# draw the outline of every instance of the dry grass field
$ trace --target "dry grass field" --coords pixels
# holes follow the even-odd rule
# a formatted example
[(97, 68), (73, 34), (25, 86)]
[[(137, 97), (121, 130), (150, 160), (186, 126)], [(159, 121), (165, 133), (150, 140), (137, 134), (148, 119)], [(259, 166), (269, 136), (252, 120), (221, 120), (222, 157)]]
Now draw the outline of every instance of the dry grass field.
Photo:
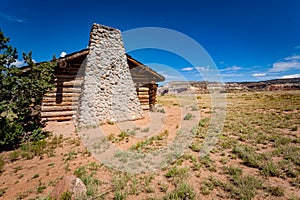
[[(25, 145), (16, 150), (0, 153), (0, 199), (50, 199), (49, 195), (57, 182), (65, 176), (74, 174), (84, 182), (87, 188), (87, 194), (82, 199), (218, 199), (288, 199), (292, 200), (300, 199), (300, 91), (279, 91), (273, 92), (230, 93), (224, 99), (227, 103), (226, 116), (223, 131), (211, 153), (203, 158), (198, 156), (207, 133), (211, 114), (216, 111), (211, 109), (211, 102), (210, 95), (205, 94), (197, 96), (201, 118), (195, 133), (195, 138), (187, 151), (169, 166), (157, 171), (139, 174), (132, 174), (121, 172), (108, 168), (97, 161), (89, 150), (85, 148), (71, 124), (67, 123), (55, 124), (55, 132), (45, 140)], [(173, 123), (172, 129), (163, 131), (158, 135), (128, 146), (130, 151), (149, 151), (167, 144), (177, 125)], [(159, 111), (168, 113), (180, 107), (175, 96), (160, 96), (157, 102), (165, 107)], [(130, 131), (125, 131), (108, 135), (108, 140), (121, 145), (132, 142), (134, 134)], [(185, 116), (188, 121), (193, 116)], [(145, 128), (140, 128), (145, 132), (150, 131)]]

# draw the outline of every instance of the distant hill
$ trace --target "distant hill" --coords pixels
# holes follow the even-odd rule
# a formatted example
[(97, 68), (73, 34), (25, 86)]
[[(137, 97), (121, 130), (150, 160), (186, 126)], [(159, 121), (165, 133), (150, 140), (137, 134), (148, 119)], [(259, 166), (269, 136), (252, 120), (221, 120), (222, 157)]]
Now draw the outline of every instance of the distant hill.
[(264, 91), (287, 90), (300, 90), (300, 78), (293, 78), (289, 79), (276, 79), (264, 81), (252, 82), (233, 82), (221, 83), (215, 82), (199, 81), (189, 81), (185, 82), (183, 81), (173, 81), (159, 88), (158, 91), (159, 94), (164, 94), (169, 93), (167, 94), (190, 93), (208, 93), (209, 89), (220, 88), (224, 92), (252, 91)]

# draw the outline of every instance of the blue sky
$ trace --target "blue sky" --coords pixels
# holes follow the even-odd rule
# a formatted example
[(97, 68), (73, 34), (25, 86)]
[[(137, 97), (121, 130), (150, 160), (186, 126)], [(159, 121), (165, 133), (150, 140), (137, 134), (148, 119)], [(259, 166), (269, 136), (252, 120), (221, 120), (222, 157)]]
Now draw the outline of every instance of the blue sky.
[[(82, 1), (60, 0), (43, 1), (29, 0), (1, 0), (0, 15), (0, 27), (7, 37), (11, 37), (11, 44), (21, 52), (33, 51), (33, 58), (37, 61), (51, 60), (53, 53), (58, 57), (62, 51), (70, 53), (87, 47), (90, 29), (94, 22), (117, 28), (123, 31), (144, 27), (161, 27), (177, 31), (193, 39), (203, 47), (215, 63), (224, 81), (253, 81), (300, 76), (300, 0), (256, 0), (246, 1), (232, 0), (164, 1), (160, 0), (142, 1), (132, 1), (106, 0), (102, 1), (90, 0)], [(138, 60), (150, 66), (170, 79), (175, 79), (182, 76), (189, 80), (203, 80), (199, 72), (206, 70), (208, 66), (199, 64), (195, 67), (185, 58), (171, 52), (154, 49), (144, 49), (135, 51), (129, 53)], [(177, 70), (173, 75), (168, 69)]]

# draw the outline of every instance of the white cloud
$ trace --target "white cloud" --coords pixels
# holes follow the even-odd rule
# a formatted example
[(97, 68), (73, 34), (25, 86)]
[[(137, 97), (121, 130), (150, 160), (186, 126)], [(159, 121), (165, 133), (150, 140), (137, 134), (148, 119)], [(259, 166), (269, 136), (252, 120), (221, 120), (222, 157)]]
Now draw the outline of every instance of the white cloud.
[(300, 59), (300, 55), (292, 55), (294, 56), (289, 56), (284, 58), (284, 60), (288, 60), (286, 61), (293, 60), (299, 60)]
[(255, 73), (251, 75), (254, 77), (262, 77), (266, 76), (266, 73)]
[(293, 69), (300, 69), (300, 55), (292, 55), (294, 56), (289, 56), (282, 59), (282, 61), (280, 61), (273, 63), (272, 69), (268, 70), (271, 72), (278, 72), (287, 71)]
[(187, 68), (183, 68), (180, 70), (185, 71), (191, 71), (195, 68), (191, 67), (185, 67)]
[(220, 69), (219, 71), (237, 71), (241, 69), (242, 69), (242, 67), (235, 65), (231, 66), (233, 67), (228, 67), (224, 69)]
[(225, 78), (240, 77), (244, 75), (240, 74), (232, 73), (229, 73), (225, 74), (221, 74), (222, 77)]
[(296, 78), (300, 78), (300, 74), (293, 74), (291, 75), (287, 75), (280, 77), (283, 79)]
[(61, 52), (60, 55), (60, 57), (64, 57), (68, 54), (65, 52)]
[(26, 21), (24, 19), (18, 18), (14, 16), (8, 15), (0, 12), (0, 17), (1, 17), (9, 21), (21, 23), (25, 23)]
[(209, 66), (205, 67), (196, 67), (197, 70), (203, 72), (208, 72), (209, 70)]

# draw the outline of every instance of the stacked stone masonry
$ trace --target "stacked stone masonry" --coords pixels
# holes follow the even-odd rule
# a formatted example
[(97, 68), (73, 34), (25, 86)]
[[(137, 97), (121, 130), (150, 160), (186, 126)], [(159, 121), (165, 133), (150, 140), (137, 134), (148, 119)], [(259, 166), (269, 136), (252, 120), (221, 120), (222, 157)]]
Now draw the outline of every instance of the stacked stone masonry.
[(87, 57), (81, 94), (79, 99), (79, 103), (77, 120), (77, 125), (80, 127), (96, 126), (109, 121), (120, 121), (133, 120), (142, 118), (142, 111), (135, 87), (128, 66), (124, 47), (120, 30), (115, 29), (97, 24), (94, 24), (90, 34), (89, 49), (90, 51)]

